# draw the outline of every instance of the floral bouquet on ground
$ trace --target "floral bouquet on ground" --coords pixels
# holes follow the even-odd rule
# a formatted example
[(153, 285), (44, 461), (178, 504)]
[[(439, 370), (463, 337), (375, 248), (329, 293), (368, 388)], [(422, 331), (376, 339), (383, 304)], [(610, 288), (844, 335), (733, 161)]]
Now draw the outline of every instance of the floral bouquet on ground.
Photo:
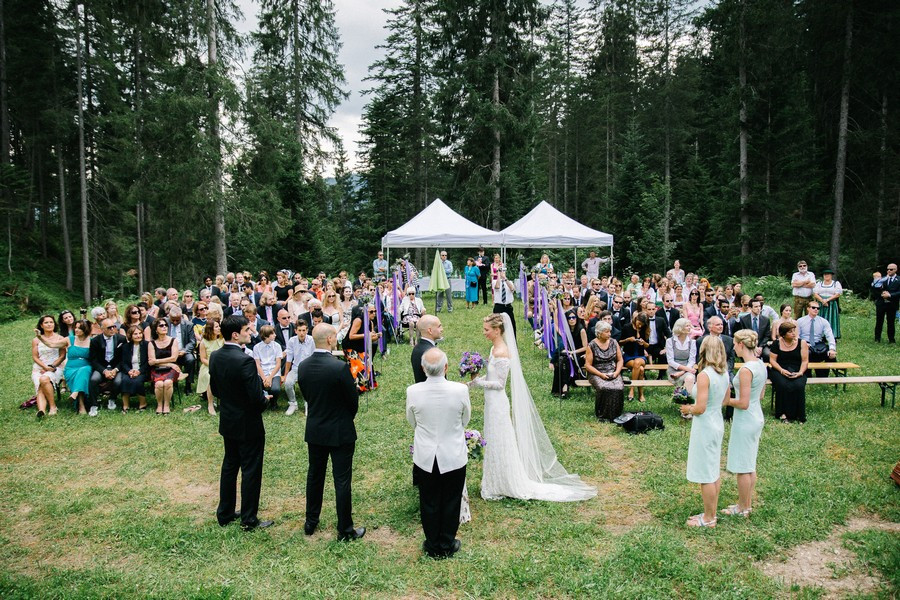
[(485, 366), (485, 362), (482, 356), (477, 352), (464, 352), (460, 361), (459, 368), (460, 377), (477, 374)]
[(677, 386), (673, 392), (672, 401), (677, 404), (682, 405), (693, 404), (693, 399), (688, 392), (683, 386)]
[(483, 454), (483, 449), (487, 443), (478, 430), (473, 430), (467, 429), (465, 432), (465, 437), (468, 450), (468, 456), (472, 459), (481, 459)]

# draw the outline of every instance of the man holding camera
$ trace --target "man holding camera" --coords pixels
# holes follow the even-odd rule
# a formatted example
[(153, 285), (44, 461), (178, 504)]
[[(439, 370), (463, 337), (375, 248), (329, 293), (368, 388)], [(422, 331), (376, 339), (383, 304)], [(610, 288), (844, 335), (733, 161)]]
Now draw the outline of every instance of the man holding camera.
[(505, 265), (501, 265), (498, 270), (498, 277), (493, 281), (492, 285), (494, 304), (492, 313), (507, 313), (510, 319), (513, 329), (514, 337), (516, 332), (516, 325), (513, 304), (515, 297), (515, 284), (507, 279), (507, 271)]

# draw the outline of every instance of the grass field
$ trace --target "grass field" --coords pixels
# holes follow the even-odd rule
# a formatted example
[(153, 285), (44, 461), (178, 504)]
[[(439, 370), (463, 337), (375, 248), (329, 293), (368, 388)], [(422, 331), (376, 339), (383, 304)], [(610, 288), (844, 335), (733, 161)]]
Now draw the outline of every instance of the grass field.
[[(377, 367), (382, 373), (379, 390), (361, 397), (353, 487), (355, 523), (370, 530), (361, 542), (336, 543), (333, 490), (327, 488), (320, 531), (310, 538), (303, 534), (306, 457), (303, 416), (266, 413), (267, 443), (260, 516), (277, 521), (271, 529), (244, 534), (235, 524), (221, 529), (214, 519), (222, 447), (216, 420), (201, 412), (168, 416), (102, 411), (98, 418), (79, 417), (66, 406), (57, 417), (36, 421), (34, 412), (16, 408), (32, 393), (29, 344), (35, 319), (0, 325), (0, 358), (7, 385), (0, 394), (0, 566), (0, 598), (341, 598), (364, 597), (763, 598), (772, 597), (817, 598), (847, 593), (855, 597), (893, 598), (900, 592), (900, 492), (887, 477), (900, 456), (900, 409), (881, 408), (878, 386), (850, 387), (846, 393), (823, 387), (808, 390), (806, 425), (784, 425), (768, 418), (761, 443), (756, 508), (750, 521), (720, 520), (716, 530), (686, 530), (683, 520), (702, 509), (698, 488), (684, 478), (690, 424), (678, 419), (668, 391), (649, 391), (646, 408), (664, 415), (666, 430), (632, 437), (593, 419), (593, 392), (580, 390), (561, 402), (551, 396), (547, 358), (529, 344), (519, 317), (523, 363), (539, 409), (563, 464), (600, 489), (596, 500), (571, 504), (515, 501), (485, 502), (479, 496), (481, 464), (469, 463), (468, 485), (474, 521), (461, 527), (462, 551), (450, 561), (424, 559), (416, 490), (410, 485), (412, 432), (404, 418), (405, 387), (412, 382), (408, 346), (397, 346)], [(900, 374), (900, 349), (871, 342), (872, 317), (847, 315), (838, 358), (863, 365), (862, 374)], [(454, 362), (464, 350), (487, 350), (479, 325), (486, 308), (470, 311), (459, 308), (443, 318), (446, 340), (442, 345)], [(810, 550), (824, 549), (824, 576), (809, 577)], [(737, 498), (734, 477), (723, 472), (721, 507)], [(482, 428), (483, 395), (474, 389), (472, 427)], [(772, 574), (791, 569), (807, 575), (805, 584), (788, 584)], [(829, 559), (830, 544), (850, 561)]]

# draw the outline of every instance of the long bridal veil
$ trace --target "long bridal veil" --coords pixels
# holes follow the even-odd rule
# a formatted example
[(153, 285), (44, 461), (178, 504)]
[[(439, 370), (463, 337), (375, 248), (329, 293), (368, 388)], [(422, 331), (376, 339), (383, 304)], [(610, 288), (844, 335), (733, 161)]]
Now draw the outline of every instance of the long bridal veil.
[(508, 347), (510, 356), (511, 412), (519, 453), (529, 479), (540, 482), (564, 486), (569, 493), (563, 501), (569, 500), (573, 501), (593, 498), (597, 492), (595, 488), (584, 483), (577, 474), (570, 474), (558, 461), (556, 453), (539, 415), (523, 373), (516, 341), (513, 331), (511, 320), (507, 314), (501, 312), (504, 325), (504, 341)]

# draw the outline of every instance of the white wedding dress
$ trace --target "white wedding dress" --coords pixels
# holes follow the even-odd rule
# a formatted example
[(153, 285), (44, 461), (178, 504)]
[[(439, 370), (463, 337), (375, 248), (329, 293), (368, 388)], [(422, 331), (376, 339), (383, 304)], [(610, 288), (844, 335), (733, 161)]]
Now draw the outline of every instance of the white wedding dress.
[[(596, 489), (586, 484), (575, 474), (569, 474), (557, 460), (556, 454), (536, 409), (523, 375), (509, 317), (504, 313), (504, 340), (509, 348), (510, 358), (497, 358), (491, 353), (485, 376), (475, 379), (472, 384), (484, 388), (485, 401), (483, 434), (486, 441), (481, 489), (482, 498), (490, 500), (503, 498), (534, 499), (561, 502), (586, 500), (596, 495)], [(506, 385), (508, 377), (511, 381), (512, 404), (506, 393)]]

